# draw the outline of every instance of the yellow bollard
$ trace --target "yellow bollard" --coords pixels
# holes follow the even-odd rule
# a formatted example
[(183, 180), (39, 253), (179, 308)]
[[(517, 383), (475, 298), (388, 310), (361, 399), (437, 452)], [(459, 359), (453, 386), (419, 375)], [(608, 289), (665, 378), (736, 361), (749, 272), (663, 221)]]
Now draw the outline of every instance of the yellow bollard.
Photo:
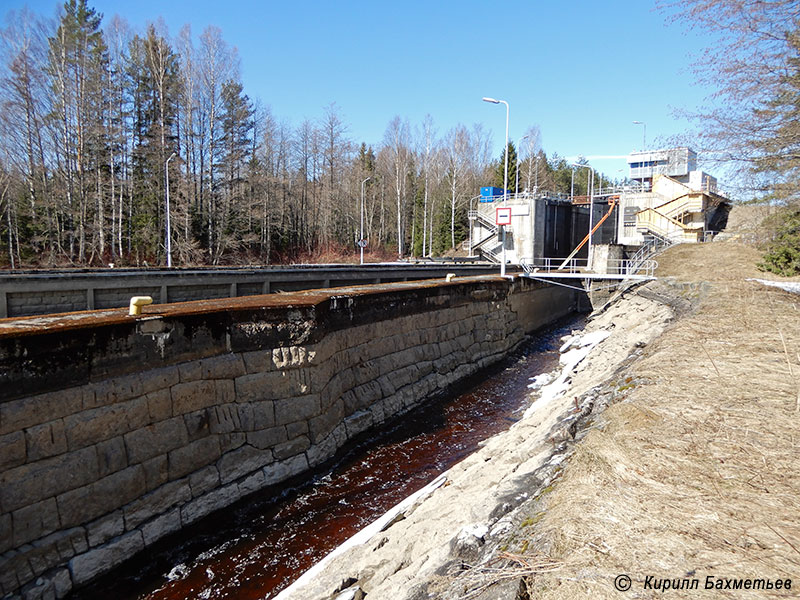
[(142, 307), (153, 303), (152, 297), (148, 296), (135, 296), (131, 298), (129, 308), (129, 315), (134, 316), (142, 314)]

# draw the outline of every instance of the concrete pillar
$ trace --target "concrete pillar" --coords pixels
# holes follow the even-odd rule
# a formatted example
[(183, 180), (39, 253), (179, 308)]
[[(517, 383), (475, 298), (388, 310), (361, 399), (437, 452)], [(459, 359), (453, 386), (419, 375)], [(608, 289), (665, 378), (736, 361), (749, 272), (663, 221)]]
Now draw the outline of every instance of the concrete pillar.
[(94, 288), (87, 288), (86, 293), (86, 306), (87, 310), (95, 310), (95, 292)]

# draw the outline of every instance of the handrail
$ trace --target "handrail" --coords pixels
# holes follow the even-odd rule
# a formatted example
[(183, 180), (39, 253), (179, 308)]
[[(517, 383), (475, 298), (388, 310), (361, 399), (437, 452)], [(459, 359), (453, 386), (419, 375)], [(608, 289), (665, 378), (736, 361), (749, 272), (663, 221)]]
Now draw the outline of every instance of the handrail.
[[(520, 259), (520, 265), (526, 273), (550, 273), (591, 274), (587, 269), (587, 259), (571, 258), (566, 260), (559, 258), (544, 257), (536, 260), (529, 258)], [(657, 266), (657, 261), (646, 259), (642, 260), (634, 259), (609, 259), (607, 274), (615, 275), (615, 274), (627, 276), (642, 273), (646, 276), (652, 277)]]

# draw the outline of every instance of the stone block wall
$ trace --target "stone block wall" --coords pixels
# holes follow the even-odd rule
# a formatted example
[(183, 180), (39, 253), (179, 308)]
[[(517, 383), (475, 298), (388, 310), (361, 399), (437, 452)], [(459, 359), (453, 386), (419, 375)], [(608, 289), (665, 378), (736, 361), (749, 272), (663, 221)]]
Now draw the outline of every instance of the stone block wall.
[(169, 314), (121, 317), (101, 325), (0, 337), (0, 594), (59, 598), (165, 536), (268, 485), (276, 484), (330, 459), (348, 439), (403, 412), (460, 379), (502, 358), (532, 330), (574, 310), (573, 291), (521, 280), (470, 278), (463, 282), (383, 285), (307, 296), (229, 300), (217, 310), (189, 302)]

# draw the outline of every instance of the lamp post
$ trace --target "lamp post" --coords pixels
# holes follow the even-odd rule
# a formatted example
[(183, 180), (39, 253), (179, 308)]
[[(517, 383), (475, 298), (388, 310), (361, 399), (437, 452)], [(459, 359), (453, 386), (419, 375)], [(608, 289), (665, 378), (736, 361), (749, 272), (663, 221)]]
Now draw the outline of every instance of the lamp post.
[(587, 174), (587, 193), (589, 204), (589, 228), (587, 251), (587, 269), (591, 269), (592, 263), (592, 239), (593, 217), (593, 193), (594, 171), (589, 164), (573, 163), (573, 181), (574, 179), (574, 175), (575, 167), (585, 167), (590, 169), (589, 174)]
[(646, 123), (641, 121), (636, 120), (638, 121), (633, 121), (633, 124), (642, 125), (643, 127), (643, 140), (642, 151), (646, 151)]
[[(499, 104), (501, 103), (506, 105), (506, 122), (505, 139), (504, 152), (505, 156), (504, 177), (504, 185), (503, 204), (506, 205), (507, 201), (508, 173), (508, 140), (509, 118), (510, 108), (508, 102), (488, 97), (485, 97), (481, 100), (494, 104)], [(501, 276), (505, 276), (506, 251), (505, 228), (501, 225), (500, 227), (502, 243)]]
[(364, 187), (366, 182), (372, 178), (367, 176), (361, 183), (361, 194), (360, 229), (360, 237), (359, 241), (360, 253), (360, 264), (363, 265), (364, 263), (364, 245), (363, 247), (364, 239)]
[(515, 198), (518, 194), (519, 174), (519, 149), (522, 141), (528, 138), (528, 134), (527, 134), (519, 138), (516, 148), (517, 148), (517, 158), (518, 156), (517, 162), (516, 171), (515, 194)]
[(165, 212), (166, 217), (165, 222), (165, 240), (167, 263), (167, 268), (172, 268), (171, 247), (171, 232), (170, 213), (169, 180), (169, 172), (168, 167), (170, 160), (176, 157), (176, 153), (174, 151), (165, 162), (166, 191)]

